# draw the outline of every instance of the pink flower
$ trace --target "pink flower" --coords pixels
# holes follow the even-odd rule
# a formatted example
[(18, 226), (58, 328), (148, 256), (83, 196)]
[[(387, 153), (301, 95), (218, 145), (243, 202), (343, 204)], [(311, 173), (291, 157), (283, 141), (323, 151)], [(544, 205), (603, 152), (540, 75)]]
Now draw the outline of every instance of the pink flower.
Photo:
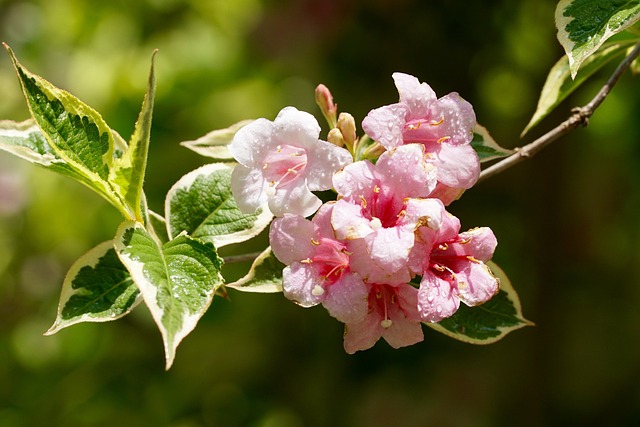
[(411, 144), (383, 153), (375, 166), (366, 160), (353, 163), (334, 176), (333, 182), (340, 199), (335, 204), (331, 218), (336, 238), (348, 242), (348, 251), (352, 254), (350, 260), (351, 270), (357, 272), (366, 282), (396, 285), (409, 282), (412, 276), (407, 262), (415, 241), (415, 229), (429, 222), (434, 227), (440, 220), (444, 209), (441, 202), (435, 199), (422, 199), (433, 190), (435, 183), (434, 168), (425, 162), (422, 145)]
[[(477, 180), (480, 172), (480, 162), (477, 154), (470, 144), (476, 122), (475, 114), (471, 105), (454, 92), (438, 99), (432, 89), (425, 83), (420, 83), (417, 78), (403, 73), (394, 73), (393, 77), (400, 96), (400, 102), (372, 110), (362, 122), (363, 129), (370, 137), (380, 142), (385, 148), (390, 149), (409, 143), (420, 143), (424, 145), (428, 161), (437, 167), (437, 178), (439, 185), (438, 195), (446, 205), (460, 196), (463, 190), (472, 187)], [(447, 191), (445, 187), (450, 187), (459, 191)]]
[(370, 349), (382, 336), (394, 349), (414, 344), (423, 340), (423, 335), (420, 316), (417, 310), (417, 289), (408, 284), (403, 284), (396, 286), (375, 283), (369, 285), (368, 304), (368, 312), (365, 318), (359, 322), (345, 324), (344, 348), (347, 353), (352, 354), (356, 351)]
[(322, 206), (310, 222), (301, 216), (288, 214), (273, 221), (270, 230), (270, 241), (273, 252), (279, 260), (288, 265), (283, 271), (283, 290), (286, 297), (305, 307), (309, 307), (321, 303), (333, 317), (343, 322), (360, 322), (367, 313), (367, 288), (358, 274), (352, 272), (350, 268), (350, 255), (344, 242), (335, 238), (330, 221), (333, 204), (329, 203)]
[(230, 152), (239, 163), (234, 170), (231, 179), (231, 188), (239, 208), (244, 212), (252, 212), (267, 203), (273, 215), (280, 216), (289, 213), (299, 214), (305, 217), (314, 213), (322, 203), (311, 191), (331, 189), (331, 175), (353, 161), (348, 151), (325, 141), (319, 140), (320, 126), (314, 117), (308, 113), (299, 111), (293, 107), (286, 107), (281, 111), (273, 122), (263, 119), (256, 120), (238, 131), (229, 146)]
[(487, 227), (473, 229), (459, 234), (460, 222), (456, 217), (448, 213), (443, 216), (442, 224), (437, 231), (423, 226), (419, 231), (421, 244), (416, 246), (410, 263), (422, 277), (418, 294), (418, 309), (423, 320), (430, 322), (437, 322), (454, 314), (459, 307), (461, 301), (469, 306), (476, 306), (485, 302), (499, 291), (499, 282), (485, 264), (493, 255), (497, 242), (493, 232)]

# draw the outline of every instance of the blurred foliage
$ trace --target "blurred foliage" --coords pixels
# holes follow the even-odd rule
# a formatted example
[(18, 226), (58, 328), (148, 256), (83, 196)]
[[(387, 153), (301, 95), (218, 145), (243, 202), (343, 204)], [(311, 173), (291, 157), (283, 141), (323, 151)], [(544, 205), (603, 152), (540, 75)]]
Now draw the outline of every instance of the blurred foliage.
[[(0, 163), (0, 426), (99, 426), (112, 424), (150, 426), (356, 426), (636, 425), (640, 423), (640, 349), (633, 345), (640, 333), (640, 253), (634, 247), (640, 236), (640, 165), (639, 83), (627, 74), (584, 129), (579, 129), (532, 159), (467, 192), (451, 209), (467, 227), (492, 226), (500, 242), (494, 260), (506, 270), (521, 296), (525, 316), (537, 324), (486, 348), (459, 343), (425, 329), (425, 343), (394, 351), (381, 341), (369, 351), (350, 356), (342, 351), (341, 325), (320, 308), (301, 309), (278, 295), (249, 295), (230, 291), (229, 300), (218, 299), (180, 349), (172, 371), (164, 372), (161, 339), (144, 307), (116, 323), (76, 325), (51, 337), (41, 336), (54, 320), (58, 294), (66, 269), (85, 251), (112, 236), (120, 219), (116, 211), (83, 187), (1, 153)], [(157, 47), (158, 87), (146, 190), (153, 210), (162, 211), (164, 195), (177, 178), (207, 161), (177, 144), (246, 118), (273, 117), (287, 104), (320, 115), (313, 102), (313, 87), (322, 81), (331, 89), (340, 108), (361, 120), (370, 109), (398, 99), (390, 73), (402, 70), (428, 82), (440, 96), (456, 90), (474, 105), (479, 120), (503, 147), (522, 145), (517, 138), (532, 113), (547, 72), (563, 52), (555, 39), (552, 0), (433, 2), (414, 0), (116, 0), (108, 2), (72, 0), (0, 0), (0, 39), (10, 44), (24, 65), (98, 109), (110, 125), (129, 138), (142, 100), (151, 53)], [(29, 116), (8, 58), (0, 61), (0, 118), (22, 120)], [(564, 118), (572, 106), (586, 104), (612, 70), (612, 64), (535, 129), (531, 139)], [(240, 274), (239, 268), (229, 268), (228, 277)]]

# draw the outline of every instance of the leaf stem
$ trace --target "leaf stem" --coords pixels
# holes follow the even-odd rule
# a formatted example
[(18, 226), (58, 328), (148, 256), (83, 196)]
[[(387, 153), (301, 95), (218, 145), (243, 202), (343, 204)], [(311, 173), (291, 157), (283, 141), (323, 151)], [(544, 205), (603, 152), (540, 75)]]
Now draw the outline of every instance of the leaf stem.
[(589, 103), (583, 106), (572, 109), (572, 115), (567, 119), (551, 130), (527, 145), (517, 148), (514, 154), (487, 168), (481, 172), (478, 183), (505, 170), (510, 167), (534, 155), (552, 142), (581, 125), (586, 127), (589, 119), (608, 95), (621, 76), (635, 59), (640, 55), (640, 44), (637, 44), (635, 47), (619, 65), (600, 90)]

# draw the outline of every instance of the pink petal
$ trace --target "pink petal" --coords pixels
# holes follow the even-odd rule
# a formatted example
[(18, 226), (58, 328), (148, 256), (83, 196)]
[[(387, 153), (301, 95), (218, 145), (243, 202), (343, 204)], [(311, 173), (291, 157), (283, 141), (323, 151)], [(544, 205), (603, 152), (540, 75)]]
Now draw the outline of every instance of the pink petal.
[(452, 288), (449, 282), (439, 278), (430, 272), (426, 272), (423, 277), (418, 292), (418, 309), (423, 321), (432, 322), (437, 322), (454, 314), (459, 307), (460, 301), (457, 295), (457, 290)]
[(432, 192), (436, 184), (436, 172), (431, 164), (425, 163), (424, 150), (423, 144), (408, 144), (382, 154), (375, 166), (375, 174), (383, 184), (383, 190), (392, 191), (395, 199), (402, 200), (408, 197), (426, 197)]
[(321, 200), (311, 192), (303, 181), (297, 180), (285, 186), (281, 186), (276, 189), (274, 195), (269, 199), (268, 204), (270, 210), (276, 216), (281, 216), (288, 213), (298, 214), (305, 217), (312, 215), (322, 204)]
[(271, 148), (272, 143), (271, 138), (274, 127), (274, 123), (264, 118), (260, 118), (241, 128), (235, 135), (232, 141), (228, 146), (229, 150), (232, 155), (238, 162), (247, 167), (261, 167), (262, 160), (266, 154)]
[(447, 143), (455, 145), (466, 144), (470, 143), (473, 138), (473, 130), (476, 124), (476, 117), (472, 105), (462, 98), (456, 91), (444, 96), (431, 105), (431, 117), (442, 117), (445, 119), (442, 124), (438, 126), (438, 132), (443, 136), (449, 137)]
[(380, 142), (385, 148), (390, 149), (400, 146), (404, 143), (402, 134), (405, 123), (405, 118), (408, 114), (408, 110), (406, 106), (400, 103), (396, 103), (391, 105), (380, 107), (369, 112), (362, 123), (363, 130), (373, 139)]
[[(487, 227), (481, 227), (470, 230), (466, 232), (460, 233), (460, 238), (464, 243), (455, 244), (463, 246), (461, 249), (466, 254), (471, 256), (480, 261), (484, 262), (491, 259), (497, 245), (497, 240), (491, 229)], [(453, 249), (457, 251), (457, 247)]]
[(269, 239), (272, 250), (276, 257), (283, 263), (288, 265), (294, 262), (303, 260), (312, 256), (314, 249), (312, 242), (315, 231), (315, 227), (313, 223), (301, 216), (297, 215), (286, 214), (285, 216), (275, 219), (271, 224), (269, 234)]
[(472, 187), (477, 182), (480, 172), (480, 163), (478, 155), (470, 145), (454, 145), (446, 143), (429, 143), (425, 144), (426, 152), (433, 157), (431, 161), (437, 168), (437, 180), (450, 187), (467, 189)]
[(450, 187), (440, 182), (438, 182), (433, 192), (428, 196), (430, 197), (439, 199), (446, 206), (459, 199), (466, 189)]
[(331, 221), (337, 239), (346, 240), (359, 239), (373, 232), (371, 225), (371, 221), (363, 216), (362, 207), (359, 205), (347, 202), (344, 198), (336, 202), (332, 210)]
[(499, 291), (499, 283), (485, 264), (480, 262), (469, 262), (467, 267), (463, 271), (456, 274), (458, 281), (459, 298), (467, 305), (472, 306), (481, 304), (492, 298)]
[(268, 188), (268, 184), (264, 179), (260, 170), (246, 167), (241, 164), (237, 164), (232, 173), (230, 185), (237, 207), (244, 213), (253, 213), (260, 207), (266, 204), (268, 198), (266, 194), (266, 189)]
[(307, 148), (308, 163), (313, 167), (306, 167), (306, 173), (307, 185), (312, 191), (325, 190), (332, 188), (332, 179), (334, 174), (346, 166), (352, 163), (353, 159), (350, 153), (345, 149), (325, 141), (317, 140), (315, 144)]
[(394, 285), (408, 282), (411, 278), (408, 264), (409, 254), (414, 244), (415, 237), (413, 232), (404, 231), (398, 228), (381, 228), (361, 239), (352, 240), (348, 244), (349, 252), (352, 253), (350, 265), (352, 271), (357, 272), (364, 279), (370, 283), (381, 283)]
[(421, 83), (416, 77), (406, 74), (397, 72), (392, 74), (393, 79), (399, 93), (400, 99), (400, 103), (406, 105), (409, 110), (411, 117), (425, 117), (429, 111), (429, 105), (436, 100), (436, 94), (427, 83)]
[(353, 354), (357, 351), (366, 350), (372, 347), (378, 340), (381, 337), (384, 330), (380, 324), (383, 319), (375, 312), (371, 312), (362, 322), (356, 323), (350, 323), (345, 325), (344, 342), (344, 349), (349, 354)]
[(360, 197), (364, 197), (365, 199), (369, 199), (376, 181), (374, 173), (375, 169), (374, 165), (368, 161), (358, 161), (347, 166), (341, 171), (337, 173), (333, 176), (333, 185), (336, 191), (344, 198), (350, 201), (360, 202)]
[(423, 341), (424, 337), (421, 324), (420, 322), (409, 320), (405, 318), (398, 318), (393, 320), (393, 324), (388, 328), (383, 331), (383, 338), (388, 342), (390, 346), (396, 349), (414, 344)]
[(317, 286), (321, 285), (321, 281), (310, 264), (295, 263), (283, 269), (283, 292), (285, 297), (295, 302), (303, 307), (310, 307), (316, 305), (324, 300), (325, 295), (313, 291)]
[(285, 107), (279, 113), (273, 122), (274, 128), (273, 134), (276, 144), (288, 144), (307, 149), (311, 147), (317, 143), (321, 128), (314, 116), (304, 111), (300, 111), (293, 107)]
[(368, 311), (368, 288), (357, 274), (345, 274), (337, 281), (328, 287), (323, 304), (331, 316), (344, 323), (358, 323), (363, 321)]

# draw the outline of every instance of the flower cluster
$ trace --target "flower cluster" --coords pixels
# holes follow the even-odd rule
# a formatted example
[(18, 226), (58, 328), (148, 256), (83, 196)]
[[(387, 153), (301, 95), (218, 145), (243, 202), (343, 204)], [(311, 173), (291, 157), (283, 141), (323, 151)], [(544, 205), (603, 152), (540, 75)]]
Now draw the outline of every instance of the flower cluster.
[[(372, 110), (361, 124), (369, 138), (357, 139), (354, 134), (355, 125), (351, 116), (344, 113), (336, 119), (336, 109), (330, 94), (323, 85), (317, 91), (318, 102), (332, 129), (327, 142), (319, 139), (320, 127), (313, 116), (290, 107), (284, 108), (273, 122), (261, 118), (238, 131), (229, 149), (239, 163), (232, 176), (232, 190), (240, 209), (250, 212), (266, 204), (277, 218), (272, 222), (269, 237), (273, 252), (286, 266), (283, 272), (283, 289), (286, 297), (305, 307), (322, 304), (332, 316), (345, 324), (344, 348), (349, 353), (371, 348), (381, 336), (394, 348), (410, 345), (423, 340), (421, 322), (438, 322), (454, 314), (461, 302), (470, 306), (480, 305), (497, 293), (499, 284), (485, 263), (492, 257), (497, 242), (490, 228), (477, 228), (460, 233), (460, 221), (444, 208), (477, 182), (480, 170), (479, 158), (470, 144), (476, 122), (472, 106), (454, 92), (439, 99), (429, 86), (410, 75), (394, 72), (393, 77), (400, 96), (400, 102)], [(323, 204), (312, 191), (334, 189), (337, 198)], [(371, 153), (381, 153), (371, 161)]]

